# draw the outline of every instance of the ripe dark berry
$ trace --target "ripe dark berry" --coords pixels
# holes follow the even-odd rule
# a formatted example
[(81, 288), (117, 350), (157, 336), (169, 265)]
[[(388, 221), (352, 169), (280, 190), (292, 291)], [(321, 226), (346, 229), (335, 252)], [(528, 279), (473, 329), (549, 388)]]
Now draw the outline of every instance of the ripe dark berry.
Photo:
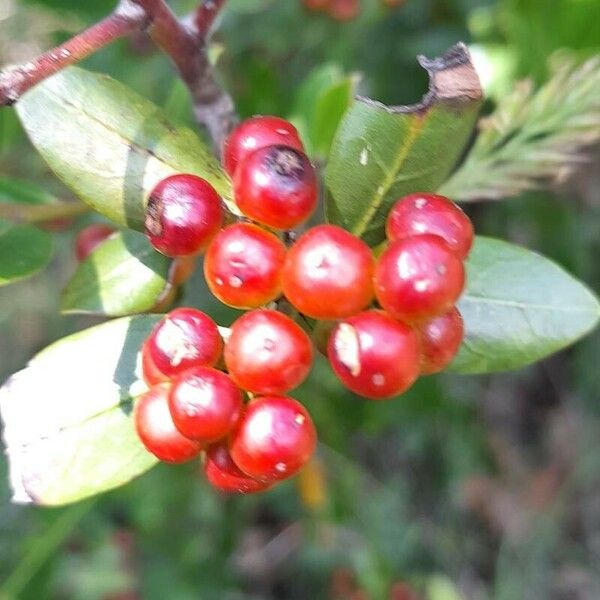
[(465, 274), (462, 261), (443, 239), (435, 235), (427, 234), (394, 241), (380, 257), (375, 270), (375, 292), (380, 305), (395, 318), (411, 323), (426, 320), (449, 311), (456, 302), (464, 288)]
[(246, 159), (248, 155), (257, 150), (271, 145), (284, 145), (300, 151), (304, 150), (303, 146), (296, 128), (289, 122), (284, 119), (273, 116), (256, 116), (241, 123), (232, 133), (225, 142), (223, 156), (225, 170), (233, 177), (238, 165)]
[(374, 262), (370, 248), (361, 240), (340, 227), (329, 225), (321, 225), (311, 229), (302, 235), (288, 252), (283, 272), (283, 291), (288, 300), (301, 312), (308, 316), (319, 319), (332, 319), (343, 318), (358, 313), (369, 305), (373, 298), (373, 289), (372, 278)]
[(227, 369), (235, 382), (242, 388), (256, 394), (275, 394), (284, 393), (298, 386), (308, 374), (312, 365), (313, 353), (312, 345), (309, 337), (293, 320), (281, 313), (273, 310), (257, 310), (246, 313), (233, 324), (225, 349), (224, 357)]
[(470, 251), (474, 238), (474, 232), (472, 223), (465, 213), (455, 204), (445, 197), (434, 194), (411, 194), (401, 199), (394, 205), (387, 218), (386, 231), (388, 239), (393, 240), (424, 234), (432, 234), (440, 236), (447, 242), (451, 249), (457, 253), (460, 258), (465, 259)]
[(289, 147), (277, 145), (262, 148), (252, 153), (238, 166), (234, 179), (234, 193), (236, 204), (244, 215), (253, 220), (272, 228), (280, 230), (292, 229), (309, 218), (317, 205), (318, 185), (314, 168), (304, 153)]
[(203, 450), (203, 445), (184, 437), (176, 428), (169, 412), (168, 397), (170, 386), (165, 383), (154, 387), (137, 399), (134, 408), (134, 421), (137, 433), (141, 441), (148, 451), (164, 462), (175, 463), (187, 462), (197, 456)]
[(225, 228), (215, 237), (208, 249), (204, 262), (205, 279), (211, 291), (221, 302), (236, 308), (256, 308), (274, 300), (281, 294), (281, 275), (286, 253), (285, 245), (277, 236), (255, 225), (246, 223), (238, 223)]
[(169, 257), (190, 256), (202, 252), (221, 227), (223, 220), (223, 211), (220, 198), (214, 188), (205, 180), (193, 175), (182, 174), (169, 177), (161, 181), (154, 189), (149, 198), (146, 212), (145, 227), (146, 235), (155, 249)]
[(104, 241), (115, 232), (115, 229), (107, 225), (101, 224), (92, 224), (81, 230), (77, 235), (75, 242), (75, 253), (78, 261), (82, 261), (86, 258)]
[(223, 342), (216, 325), (213, 320), (201, 311), (191, 308), (178, 308), (169, 313), (155, 326), (143, 347), (142, 352), (148, 352), (153, 363), (159, 371), (171, 379), (189, 368), (199, 366), (215, 366), (221, 355)]
[(169, 395), (169, 406), (172, 418), (178, 430), (188, 438), (209, 443), (217, 441), (229, 434), (237, 422), (241, 413), (243, 401), (242, 393), (225, 373), (209, 367), (196, 367), (185, 372), (175, 379)]
[(283, 480), (292, 476), (308, 462), (316, 447), (317, 435), (312, 419), (304, 407), (294, 399), (282, 396), (265, 396), (254, 400), (249, 403), (232, 436), (230, 446), (231, 457), (235, 463), (244, 473), (256, 479), (267, 481)]
[(395, 320), (383, 311), (371, 310), (346, 319), (337, 325), (329, 338), (328, 355), (333, 370), (345, 386), (359, 395), (374, 399), (384, 399), (403, 393), (415, 382), (419, 374), (421, 358), (417, 334), (411, 327)]
[(455, 307), (447, 313), (424, 323), (417, 330), (421, 344), (421, 374), (428, 374), (438, 373), (447, 367), (452, 361), (458, 352), (464, 336), (464, 322), (458, 309)]
[(252, 478), (247, 475), (240, 470), (233, 461), (230, 455), (229, 449), (226, 443), (221, 442), (209, 446), (206, 452), (206, 459), (204, 465), (204, 472), (210, 484), (216, 489), (222, 492), (229, 493), (238, 493), (245, 494), (254, 493), (268, 489), (272, 485), (271, 481), (266, 483)]

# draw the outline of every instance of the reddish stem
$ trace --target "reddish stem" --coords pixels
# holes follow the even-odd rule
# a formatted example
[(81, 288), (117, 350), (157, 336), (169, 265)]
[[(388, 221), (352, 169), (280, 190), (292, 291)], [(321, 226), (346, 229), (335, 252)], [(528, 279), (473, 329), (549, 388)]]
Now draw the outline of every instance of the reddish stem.
[(147, 16), (139, 9), (127, 0), (120, 3), (116, 10), (110, 15), (98, 23), (59, 46), (42, 54), (36, 58), (22, 66), (4, 71), (0, 75), (0, 105), (10, 105), (17, 101), (20, 96), (36, 84), (66, 67), (83, 59), (114, 40), (124, 36), (145, 24)]
[(224, 4), (224, 0), (210, 0), (204, 2), (198, 9), (194, 27), (188, 27), (182, 21), (178, 20), (163, 0), (134, 0), (145, 9), (151, 20), (150, 34), (153, 39), (174, 62), (193, 99), (195, 116), (198, 122), (205, 126), (213, 142), (215, 149), (219, 152), (226, 137), (234, 126), (236, 120), (233, 101), (216, 80), (206, 52), (205, 35), (199, 32), (210, 29), (215, 17)]
[(199, 37), (203, 39), (206, 39), (217, 17), (225, 4), (225, 0), (204, 0), (196, 10), (194, 16), (194, 26)]
[(24, 93), (36, 84), (71, 64), (78, 62), (109, 43), (134, 31), (149, 28), (150, 35), (156, 44), (171, 58), (189, 89), (193, 99), (196, 118), (208, 131), (217, 150), (235, 123), (234, 107), (231, 98), (217, 83), (207, 56), (205, 38), (225, 0), (206, 0), (198, 7), (193, 24), (189, 27), (175, 16), (164, 0), (120, 0), (116, 10), (109, 16), (67, 42), (43, 54), (24, 65), (0, 73), (0, 106), (13, 104)]

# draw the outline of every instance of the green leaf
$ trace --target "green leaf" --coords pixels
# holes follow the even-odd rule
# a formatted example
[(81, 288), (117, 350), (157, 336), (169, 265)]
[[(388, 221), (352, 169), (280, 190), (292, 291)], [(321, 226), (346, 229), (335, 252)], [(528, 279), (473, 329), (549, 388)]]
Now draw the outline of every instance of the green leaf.
[(52, 237), (49, 233), (28, 225), (16, 224), (0, 219), (0, 286), (15, 282), (35, 274), (45, 267), (49, 262), (53, 253), (53, 246)]
[(430, 60), (420, 57), (419, 62), (430, 74), (430, 90), (418, 105), (389, 107), (366, 98), (356, 98), (340, 124), (333, 143), (326, 172), (326, 185), (328, 189), (327, 214), (329, 221), (342, 226), (374, 245), (383, 240), (385, 220), (391, 206), (398, 198), (410, 192), (423, 191), (435, 191), (444, 181), (460, 156), (473, 128), (482, 98), (481, 86), (467, 50), (463, 44), (458, 44), (440, 58)]
[(79, 202), (70, 202), (61, 201), (54, 195), (39, 185), (26, 181), (5, 177), (0, 177), (0, 218), (21, 223), (33, 223), (76, 216), (89, 210), (87, 206)]
[(15, 502), (31, 502), (42, 505), (58, 505), (70, 503), (122, 485), (146, 471), (158, 461), (146, 451), (137, 438), (131, 416), (133, 400), (147, 388), (139, 378), (138, 350), (159, 316), (139, 316), (115, 320), (70, 336), (50, 346), (31, 361), (27, 368), (11, 377), (0, 389), (0, 410), (4, 424), (4, 438), (9, 460), (11, 484)]
[(600, 304), (595, 296), (580, 282), (550, 260), (531, 251), (496, 239), (478, 237), (467, 263), (468, 283), (466, 292), (459, 302), (459, 308), (465, 320), (466, 336), (462, 347), (450, 370), (467, 374), (494, 372), (523, 367), (566, 347), (592, 331), (597, 326), (600, 316)]
[(58, 201), (55, 195), (49, 192), (44, 188), (31, 182), (2, 176), (0, 179), (0, 203), (22, 203), (35, 205), (53, 203)]
[(94, 209), (116, 222), (142, 231), (148, 194), (161, 179), (178, 172), (193, 173), (208, 180), (233, 210), (230, 181), (208, 149), (191, 129), (176, 128), (169, 124), (163, 111), (152, 103), (109, 77), (72, 67), (38, 84), (17, 102), (17, 112), (33, 144), (59, 178)]
[(307, 150), (311, 156), (315, 158), (327, 156), (330, 150), (336, 130), (345, 112), (351, 104), (357, 82), (357, 77), (346, 74), (336, 64), (324, 64), (314, 69), (302, 84), (298, 93), (291, 119), (298, 127), (302, 135)]
[(123, 231), (113, 235), (99, 246), (92, 254), (79, 265), (73, 277), (63, 292), (61, 303), (61, 313), (83, 313), (113, 316), (124, 316), (149, 311), (154, 307), (166, 288), (171, 260), (154, 250), (144, 235), (133, 231)]

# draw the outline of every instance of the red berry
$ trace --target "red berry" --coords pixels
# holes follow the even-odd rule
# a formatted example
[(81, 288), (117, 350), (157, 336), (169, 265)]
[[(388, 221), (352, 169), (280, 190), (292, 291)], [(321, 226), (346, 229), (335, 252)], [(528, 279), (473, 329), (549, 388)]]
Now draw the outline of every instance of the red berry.
[(315, 450), (317, 438), (315, 427), (309, 414), (301, 404), (292, 398), (281, 396), (265, 396), (254, 400), (249, 403), (231, 438), (230, 453), (235, 464), (245, 473), (251, 477), (267, 481), (281, 480), (292, 476), (307, 463)]
[(77, 235), (75, 242), (75, 253), (78, 261), (82, 261), (86, 258), (104, 241), (115, 232), (115, 229), (107, 225), (101, 224), (92, 224), (81, 230)]
[(139, 397), (134, 406), (134, 421), (137, 433), (141, 441), (147, 450), (163, 461), (171, 463), (181, 463), (186, 462), (197, 456), (203, 450), (203, 445), (184, 437), (176, 428), (169, 412), (168, 397), (170, 386), (165, 383), (154, 387)]
[(369, 305), (373, 298), (372, 278), (374, 262), (370, 248), (361, 240), (340, 227), (329, 225), (321, 225), (311, 229), (302, 235), (288, 252), (283, 272), (283, 290), (286, 297), (300, 312), (317, 319), (332, 319), (343, 318), (358, 313)]
[(273, 116), (256, 116), (241, 123), (231, 134), (225, 142), (223, 154), (224, 158), (224, 166), (229, 175), (233, 177), (238, 165), (245, 160), (248, 155), (257, 150), (271, 145), (284, 145), (303, 152), (304, 148), (296, 128), (289, 122), (284, 119)]
[(431, 374), (440, 372), (450, 364), (457, 353), (464, 337), (464, 322), (458, 309), (455, 307), (447, 313), (424, 323), (417, 330), (421, 344), (421, 374)]
[(419, 322), (449, 311), (456, 302), (464, 288), (465, 276), (463, 263), (442, 238), (429, 234), (394, 241), (380, 257), (375, 270), (375, 292), (380, 305), (395, 318), (408, 322)]
[(152, 361), (158, 370), (170, 379), (190, 368), (198, 366), (214, 366), (221, 356), (223, 342), (216, 325), (213, 320), (204, 313), (194, 308), (178, 308), (169, 313), (155, 326), (143, 347), (143, 352), (148, 352)]
[(420, 352), (417, 334), (411, 327), (395, 320), (383, 311), (371, 310), (352, 317), (338, 324), (330, 336), (328, 348), (328, 355), (332, 368), (344, 385), (357, 394), (373, 399), (383, 399), (398, 395), (407, 390), (418, 378), (420, 366)]
[(160, 383), (169, 381), (169, 378), (160, 371), (156, 366), (150, 355), (148, 347), (148, 341), (147, 339), (142, 347), (141, 356), (142, 373), (145, 383), (150, 387)]
[(361, 10), (360, 0), (331, 0), (329, 8), (329, 13), (332, 18), (340, 22), (353, 20), (355, 18), (360, 14)]
[(236, 308), (256, 308), (274, 300), (281, 294), (281, 275), (286, 253), (286, 249), (282, 241), (275, 235), (255, 225), (246, 223), (238, 223), (225, 228), (215, 238), (209, 247), (204, 262), (205, 279), (212, 293), (223, 303)]
[(401, 199), (394, 205), (387, 218), (386, 231), (388, 239), (393, 240), (424, 234), (431, 234), (438, 235), (446, 241), (452, 250), (456, 252), (460, 258), (465, 259), (470, 251), (474, 238), (474, 232), (472, 223), (465, 213), (455, 204), (445, 197), (434, 194), (411, 194)]
[(234, 180), (234, 193), (236, 204), (244, 215), (253, 220), (272, 228), (280, 230), (292, 229), (310, 217), (317, 204), (318, 186), (314, 168), (304, 153), (286, 146), (277, 145), (262, 148), (252, 153), (238, 166)]
[(242, 393), (225, 373), (209, 367), (197, 367), (187, 371), (174, 380), (169, 397), (169, 406), (172, 418), (178, 430), (188, 438), (206, 442), (214, 442), (229, 434), (239, 419), (243, 403)]
[(206, 452), (206, 458), (204, 466), (204, 471), (208, 481), (212, 486), (220, 491), (227, 493), (237, 493), (248, 494), (266, 490), (272, 485), (270, 481), (266, 483), (252, 478), (241, 471), (232, 460), (229, 449), (226, 443), (222, 442), (209, 446)]
[(146, 210), (145, 226), (146, 234), (154, 248), (165, 255), (172, 257), (195, 255), (203, 251), (222, 225), (223, 219), (223, 211), (220, 198), (214, 188), (205, 180), (193, 175), (180, 174), (169, 177), (161, 181), (151, 193)]
[(227, 369), (235, 382), (242, 388), (256, 394), (277, 394), (286, 392), (296, 387), (306, 378), (312, 365), (313, 353), (312, 345), (309, 337), (293, 320), (281, 313), (273, 310), (256, 310), (245, 314), (233, 324), (225, 349), (224, 357)]

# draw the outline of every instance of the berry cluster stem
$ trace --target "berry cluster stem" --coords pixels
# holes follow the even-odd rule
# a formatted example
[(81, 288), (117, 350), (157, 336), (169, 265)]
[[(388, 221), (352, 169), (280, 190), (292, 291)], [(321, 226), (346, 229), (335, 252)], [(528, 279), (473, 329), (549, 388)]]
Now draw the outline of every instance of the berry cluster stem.
[(195, 11), (189, 25), (185, 19), (179, 20), (163, 0), (120, 0), (114, 11), (102, 20), (63, 44), (44, 53), (23, 65), (7, 69), (0, 73), (0, 106), (12, 105), (33, 86), (63, 69), (84, 59), (110, 43), (136, 31), (147, 31), (153, 40), (172, 60), (189, 90), (194, 103), (194, 110), (197, 121), (207, 129), (215, 148), (219, 148), (236, 121), (233, 102), (230, 97), (218, 84), (208, 58), (206, 39), (219, 12), (225, 4), (225, 0), (204, 0)]

